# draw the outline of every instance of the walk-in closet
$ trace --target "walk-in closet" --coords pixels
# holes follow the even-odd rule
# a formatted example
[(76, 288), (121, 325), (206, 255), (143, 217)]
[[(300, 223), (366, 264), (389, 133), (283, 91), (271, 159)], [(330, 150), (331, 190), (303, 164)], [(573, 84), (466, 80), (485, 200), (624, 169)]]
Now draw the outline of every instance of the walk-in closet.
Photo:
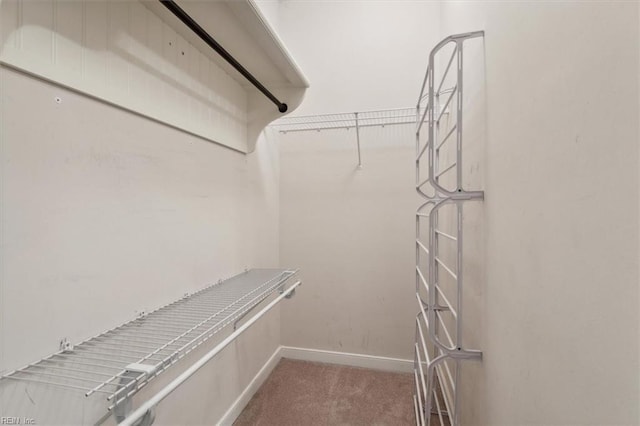
[(270, 0), (0, 0), (0, 425), (473, 426), (640, 425), (640, 3), (636, 1)]

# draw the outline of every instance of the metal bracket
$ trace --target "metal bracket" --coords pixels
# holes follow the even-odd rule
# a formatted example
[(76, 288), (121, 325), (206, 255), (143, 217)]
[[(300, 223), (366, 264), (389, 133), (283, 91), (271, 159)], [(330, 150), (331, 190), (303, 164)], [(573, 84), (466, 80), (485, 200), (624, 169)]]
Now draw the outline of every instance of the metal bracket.
[(427, 311), (431, 310), (436, 311), (450, 311), (450, 309), (448, 306), (440, 305), (436, 305), (432, 307), (426, 306), (425, 305), (425, 310)]
[[(155, 367), (151, 365), (136, 363), (127, 365), (126, 372), (122, 377), (121, 375), (120, 384), (127, 385), (133, 381), (140, 380), (141, 375), (152, 376), (155, 372)], [(133, 410), (132, 397), (126, 397), (115, 405), (113, 411), (115, 419), (119, 423), (123, 421), (126, 417), (130, 415)], [(133, 424), (136, 426), (148, 426), (152, 425), (155, 419), (155, 409), (151, 408), (138, 420)]]
[[(296, 290), (294, 288), (292, 291), (288, 293), (285, 297), (287, 299), (291, 299), (295, 294)], [(284, 286), (283, 286), (278, 289), (279, 294), (283, 294), (286, 291)]]
[(457, 350), (450, 351), (446, 351), (449, 357), (455, 359), (460, 359), (469, 360), (473, 359), (480, 360), (482, 359), (482, 351), (476, 350), (465, 350), (461, 348), (457, 348)]
[(74, 347), (72, 343), (65, 337), (60, 340), (59, 347), (60, 351), (65, 352), (73, 351)]
[[(233, 329), (236, 330), (239, 324), (251, 311), (257, 307), (257, 305), (252, 308), (244, 313), (234, 321), (233, 325)], [(295, 288), (285, 296), (285, 299), (291, 299), (295, 294)], [(286, 291), (284, 285), (278, 288), (278, 294), (282, 294)], [(295, 273), (297, 271), (286, 271)]]

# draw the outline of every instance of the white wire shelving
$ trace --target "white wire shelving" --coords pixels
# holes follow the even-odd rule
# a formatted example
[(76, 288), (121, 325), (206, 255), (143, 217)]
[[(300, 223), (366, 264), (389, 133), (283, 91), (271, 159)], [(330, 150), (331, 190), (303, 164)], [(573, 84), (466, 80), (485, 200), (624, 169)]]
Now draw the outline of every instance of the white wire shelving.
[(399, 108), (397, 109), (389, 109), (358, 112), (348, 112), (328, 114), (284, 117), (273, 122), (270, 126), (282, 134), (301, 132), (343, 129), (355, 129), (358, 158), (358, 166), (362, 167), (360, 128), (393, 126), (396, 125), (415, 124), (416, 120), (415, 108)]
[(463, 274), (464, 264), (463, 241), (463, 207), (466, 202), (484, 199), (484, 191), (465, 189), (463, 183), (463, 47), (465, 41), (485, 36), (482, 31), (449, 36), (438, 43), (430, 53), (428, 66), (416, 109), (416, 189), (423, 201), (416, 213), (416, 294), (419, 310), (416, 318), (414, 371), (415, 383), (414, 399), (416, 422), (419, 426), (433, 424), (433, 417), (442, 425), (460, 425), (460, 391), (461, 361), (482, 358), (482, 352), (465, 347), (462, 337), (464, 328), (463, 291), (464, 287)]
[(369, 111), (300, 116), (290, 116), (279, 119), (270, 125), (282, 133), (309, 131), (316, 131), (334, 129), (346, 129), (360, 127), (384, 126), (391, 125), (415, 123), (416, 117), (414, 108), (401, 108), (397, 109), (390, 109)]
[(77, 391), (87, 397), (102, 395), (110, 412), (115, 409), (116, 415), (126, 416), (128, 410), (122, 411), (122, 406), (131, 404), (131, 397), (153, 379), (228, 326), (238, 322), (253, 309), (276, 291), (284, 292), (296, 271), (277, 269), (252, 269), (212, 285), (135, 319), (75, 345), (62, 341), (60, 351), (41, 360), (0, 376), (0, 384), (5, 385), (12, 382)]

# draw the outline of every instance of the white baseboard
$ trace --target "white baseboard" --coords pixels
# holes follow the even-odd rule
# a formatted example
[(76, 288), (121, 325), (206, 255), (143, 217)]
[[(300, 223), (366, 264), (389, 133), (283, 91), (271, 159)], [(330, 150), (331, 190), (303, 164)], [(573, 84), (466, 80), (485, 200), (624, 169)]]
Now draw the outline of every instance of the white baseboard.
[(237, 419), (253, 396), (264, 383), (278, 363), (281, 358), (281, 351), (282, 347), (280, 346), (275, 350), (273, 354), (243, 391), (237, 399), (236, 399), (217, 424), (221, 426), (230, 426)]
[(219, 421), (217, 425), (230, 426), (236, 420), (253, 396), (264, 383), (278, 363), (282, 358), (351, 366), (392, 372), (413, 373), (413, 364), (412, 360), (331, 351), (284, 346), (280, 346), (276, 350)]
[(281, 358), (285, 358), (350, 366), (393, 372), (413, 373), (413, 360), (393, 358), (377, 356), (323, 350), (281, 346), (280, 351)]

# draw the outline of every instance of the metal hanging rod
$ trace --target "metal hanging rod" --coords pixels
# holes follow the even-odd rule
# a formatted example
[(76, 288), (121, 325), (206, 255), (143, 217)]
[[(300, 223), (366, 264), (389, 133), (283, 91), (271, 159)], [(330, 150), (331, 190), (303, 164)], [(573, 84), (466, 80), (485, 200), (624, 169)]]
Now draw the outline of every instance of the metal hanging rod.
[(287, 104), (282, 102), (274, 95), (261, 83), (208, 33), (190, 16), (172, 0), (159, 0), (161, 4), (179, 19), (201, 39), (208, 45), (240, 73), (272, 102), (276, 105), (281, 113), (285, 113), (288, 109)]

